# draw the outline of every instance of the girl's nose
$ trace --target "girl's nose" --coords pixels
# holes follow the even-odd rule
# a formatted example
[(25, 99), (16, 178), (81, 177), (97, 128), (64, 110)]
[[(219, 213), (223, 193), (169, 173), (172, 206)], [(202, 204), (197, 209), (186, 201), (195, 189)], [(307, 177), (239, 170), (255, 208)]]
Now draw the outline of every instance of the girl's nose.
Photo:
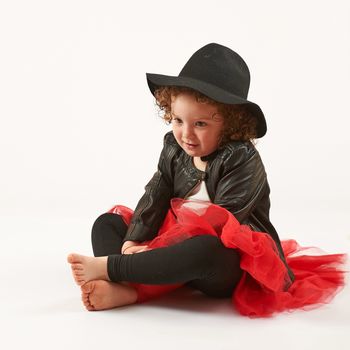
[(184, 126), (183, 129), (183, 137), (187, 139), (191, 139), (191, 138), (193, 135), (193, 131), (192, 127), (188, 126)]

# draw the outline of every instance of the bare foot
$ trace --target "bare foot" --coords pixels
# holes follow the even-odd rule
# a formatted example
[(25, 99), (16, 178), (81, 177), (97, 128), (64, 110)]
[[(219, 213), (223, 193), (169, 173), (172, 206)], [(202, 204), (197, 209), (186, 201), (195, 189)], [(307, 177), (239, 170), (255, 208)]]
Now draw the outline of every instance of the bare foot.
[(71, 266), (74, 278), (77, 284), (81, 286), (86, 283), (92, 280), (109, 280), (107, 270), (107, 257), (90, 257), (78, 254), (69, 254), (67, 259)]
[(135, 303), (137, 299), (137, 294), (136, 290), (132, 287), (125, 284), (110, 282), (103, 280), (96, 280), (88, 282), (81, 287), (82, 293), (82, 300), (87, 310), (92, 311), (103, 310), (110, 309), (118, 307)]

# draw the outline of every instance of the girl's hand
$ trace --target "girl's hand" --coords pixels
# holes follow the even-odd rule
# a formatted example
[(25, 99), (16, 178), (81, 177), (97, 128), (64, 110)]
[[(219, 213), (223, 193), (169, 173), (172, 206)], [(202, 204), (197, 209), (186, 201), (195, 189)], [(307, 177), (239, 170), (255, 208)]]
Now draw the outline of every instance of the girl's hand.
[(139, 245), (139, 243), (134, 241), (126, 241), (123, 245), (121, 251), (122, 254), (132, 254), (137, 253), (148, 250), (148, 246), (146, 245)]

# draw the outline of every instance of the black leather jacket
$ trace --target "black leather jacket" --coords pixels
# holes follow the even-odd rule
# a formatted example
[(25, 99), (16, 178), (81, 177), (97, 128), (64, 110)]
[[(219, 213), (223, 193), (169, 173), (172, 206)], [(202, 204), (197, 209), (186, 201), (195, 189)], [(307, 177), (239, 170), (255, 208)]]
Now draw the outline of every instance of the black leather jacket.
[[(187, 154), (178, 144), (173, 135), (172, 130), (164, 135), (164, 144), (158, 164), (158, 169), (145, 187), (145, 192), (139, 201), (136, 207), (124, 241), (144, 241), (153, 239), (156, 235), (170, 206), (170, 200), (175, 197), (184, 199), (201, 180), (205, 180), (207, 189), (211, 202), (225, 208), (233, 214), (241, 224), (249, 225), (254, 231), (265, 232), (271, 235), (277, 246), (281, 258), (285, 262), (284, 256), (278, 235), (269, 218), (270, 201), (269, 196), (270, 190), (264, 166), (258, 152), (253, 144), (249, 142), (233, 141), (209, 155), (200, 158), (204, 161), (208, 161), (205, 171), (201, 171), (194, 166), (192, 157)], [(293, 274), (289, 269), (289, 273), (293, 280)]]

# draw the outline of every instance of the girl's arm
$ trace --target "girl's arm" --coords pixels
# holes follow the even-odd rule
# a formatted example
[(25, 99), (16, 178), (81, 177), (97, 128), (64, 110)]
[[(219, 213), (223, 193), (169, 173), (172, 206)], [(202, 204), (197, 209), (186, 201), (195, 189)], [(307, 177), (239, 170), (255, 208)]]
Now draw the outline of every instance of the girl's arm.
[(265, 170), (259, 154), (253, 145), (247, 145), (242, 143), (232, 144), (231, 151), (228, 157), (224, 162), (224, 166), (223, 175), (218, 183), (214, 203), (219, 205), (225, 208), (235, 216), (239, 222), (243, 223), (249, 216), (261, 199), (265, 192), (267, 180)]
[(159, 160), (157, 170), (151, 179), (145, 187), (145, 192), (139, 201), (136, 207), (125, 237), (123, 241), (140, 241), (140, 242), (153, 239), (156, 235), (161, 225), (170, 206), (170, 201), (173, 196), (173, 178), (166, 174), (172, 174), (172, 160), (176, 152), (175, 144), (167, 141), (168, 132), (164, 138), (163, 148)]

